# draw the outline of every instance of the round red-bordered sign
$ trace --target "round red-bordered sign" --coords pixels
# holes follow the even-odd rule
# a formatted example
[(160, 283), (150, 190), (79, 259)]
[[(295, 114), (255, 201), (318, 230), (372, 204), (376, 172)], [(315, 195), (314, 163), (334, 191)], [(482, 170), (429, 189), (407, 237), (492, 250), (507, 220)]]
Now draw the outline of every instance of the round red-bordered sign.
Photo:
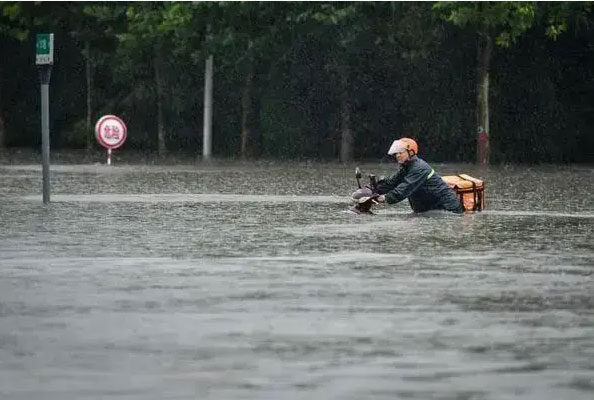
[(124, 122), (119, 117), (112, 115), (107, 115), (100, 118), (95, 125), (95, 131), (98, 142), (104, 147), (108, 149), (116, 149), (123, 145), (127, 136), (127, 128)]

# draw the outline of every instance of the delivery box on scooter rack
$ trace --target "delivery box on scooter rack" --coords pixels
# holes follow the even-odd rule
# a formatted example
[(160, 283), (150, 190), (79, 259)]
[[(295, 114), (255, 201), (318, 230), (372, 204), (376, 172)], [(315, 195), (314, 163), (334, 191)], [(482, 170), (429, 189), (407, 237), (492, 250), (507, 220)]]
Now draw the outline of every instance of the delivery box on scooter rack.
[(485, 209), (484, 184), (482, 180), (477, 179), (465, 174), (459, 174), (461, 175), (444, 176), (442, 177), (446, 184), (456, 192), (465, 211), (481, 211)]

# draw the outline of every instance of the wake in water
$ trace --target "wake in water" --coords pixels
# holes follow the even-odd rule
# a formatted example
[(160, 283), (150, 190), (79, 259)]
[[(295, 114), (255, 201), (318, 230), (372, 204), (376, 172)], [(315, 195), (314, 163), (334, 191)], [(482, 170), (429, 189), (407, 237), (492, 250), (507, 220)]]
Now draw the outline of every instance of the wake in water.
[[(348, 200), (344, 196), (304, 195), (260, 195), (213, 193), (191, 194), (183, 193), (148, 194), (54, 194), (51, 198), (51, 202), (64, 203), (116, 203), (120, 202), (131, 203), (215, 203), (219, 202), (228, 203), (289, 203), (348, 204)], [(490, 209), (480, 212), (466, 212), (463, 216), (479, 217), (481, 213), (485, 216), (526, 217), (538, 216), (556, 218), (581, 218), (590, 219), (594, 218), (594, 212), (565, 212), (521, 210), (496, 210)], [(405, 216), (428, 217), (459, 216), (446, 211), (434, 210), (422, 213), (414, 213), (404, 209), (394, 209), (386, 206), (382, 208), (376, 208), (373, 215), (360, 215), (363, 217), (375, 215), (379, 217), (396, 215)], [(42, 202), (41, 195), (28, 195), (22, 197), (23, 201)], [(340, 212), (352, 215), (358, 215), (346, 209)]]

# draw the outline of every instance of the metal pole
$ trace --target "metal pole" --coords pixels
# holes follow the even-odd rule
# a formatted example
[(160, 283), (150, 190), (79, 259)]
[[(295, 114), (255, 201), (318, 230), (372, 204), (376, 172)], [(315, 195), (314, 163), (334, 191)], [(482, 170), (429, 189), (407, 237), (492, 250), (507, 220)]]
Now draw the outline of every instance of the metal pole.
[(42, 139), (42, 165), (43, 187), (43, 203), (47, 205), (50, 201), (50, 147), (49, 124), (49, 84), (51, 73), (51, 65), (45, 65), (39, 67), (40, 78), (41, 82), (41, 117)]
[(203, 158), (208, 160), (211, 156), (212, 128), (212, 107), (213, 85), (213, 56), (211, 55), (206, 59), (205, 70), (204, 106), (203, 131)]

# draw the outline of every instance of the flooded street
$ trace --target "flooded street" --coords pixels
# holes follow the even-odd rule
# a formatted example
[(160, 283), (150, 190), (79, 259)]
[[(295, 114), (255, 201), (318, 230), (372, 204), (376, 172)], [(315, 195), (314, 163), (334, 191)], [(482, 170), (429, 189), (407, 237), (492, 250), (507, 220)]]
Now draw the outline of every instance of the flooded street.
[[(95, 164), (52, 164), (50, 205), (41, 204), (41, 165), (32, 163), (0, 163), (0, 398), (4, 400), (159, 399), (593, 399), (594, 394), (594, 168), (586, 166), (494, 166), (484, 170), (472, 165), (432, 164), (441, 175), (467, 173), (486, 181), (487, 212), (461, 216), (444, 213), (412, 215), (408, 203), (378, 207), (375, 216), (358, 216), (347, 212), (350, 194), (355, 189), (354, 164), (214, 162), (210, 164), (158, 165), (116, 163), (111, 167)], [(394, 170), (393, 164), (358, 164), (364, 172), (380, 175)]]

